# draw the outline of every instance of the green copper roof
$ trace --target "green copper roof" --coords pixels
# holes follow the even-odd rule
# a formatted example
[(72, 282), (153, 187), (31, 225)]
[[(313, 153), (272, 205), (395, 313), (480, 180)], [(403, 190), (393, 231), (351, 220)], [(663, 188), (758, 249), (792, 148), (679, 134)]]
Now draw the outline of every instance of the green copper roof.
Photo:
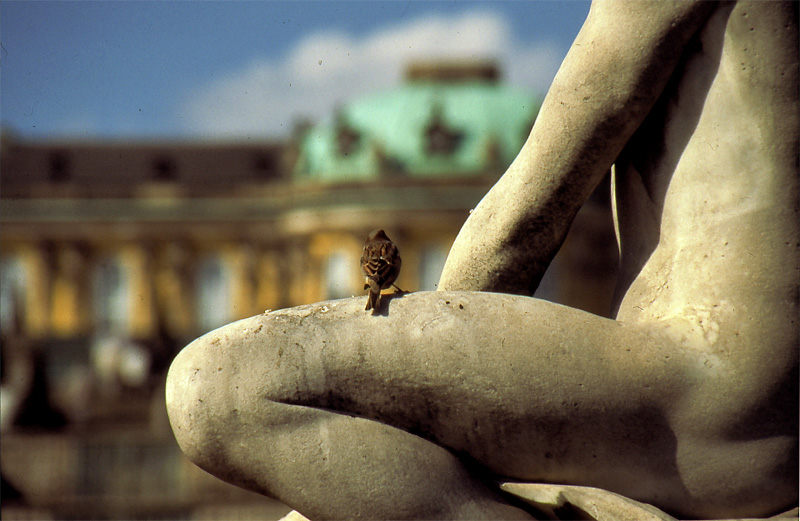
[(526, 139), (541, 102), (538, 97), (491, 81), (474, 80), (461, 82), (415, 81), (391, 90), (363, 98), (341, 108), (330, 123), (318, 125), (307, 132), (300, 143), (300, 155), (295, 171), (296, 178), (332, 181), (366, 180), (389, 175), (403, 175), (413, 177), (438, 177), (476, 175), (492, 170), (502, 170), (512, 161)]

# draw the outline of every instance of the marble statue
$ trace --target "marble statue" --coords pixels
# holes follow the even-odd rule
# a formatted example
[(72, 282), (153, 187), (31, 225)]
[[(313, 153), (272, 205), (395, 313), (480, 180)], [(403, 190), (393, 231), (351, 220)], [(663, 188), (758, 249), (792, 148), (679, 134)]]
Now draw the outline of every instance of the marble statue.
[[(185, 454), (200, 467), (229, 482), (278, 498), (310, 519), (531, 519), (535, 500), (526, 501), (525, 486), (560, 483), (581, 490), (602, 490), (673, 516), (697, 518), (769, 516), (798, 505), (798, 288), (800, 277), (798, 186), (798, 3), (624, 2), (596, 2), (555, 78), (532, 132), (517, 158), (466, 221), (448, 257), (439, 290), (386, 298), (384, 315), (365, 313), (363, 296), (267, 313), (235, 322), (195, 340), (176, 357), (168, 374), (166, 401), (175, 436)], [(622, 266), (613, 320), (530, 297), (579, 208), (610, 168)]]

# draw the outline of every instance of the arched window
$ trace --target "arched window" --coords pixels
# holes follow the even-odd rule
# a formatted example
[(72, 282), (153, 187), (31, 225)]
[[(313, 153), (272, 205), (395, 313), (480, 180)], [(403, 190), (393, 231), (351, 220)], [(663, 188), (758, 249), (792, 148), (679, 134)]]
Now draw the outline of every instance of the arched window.
[(352, 284), (354, 267), (358, 263), (349, 255), (343, 251), (333, 251), (326, 259), (324, 267), (324, 298), (331, 299), (345, 298), (353, 295), (353, 289)]
[(96, 331), (102, 334), (119, 335), (124, 336), (129, 333), (130, 315), (130, 284), (128, 271), (118, 257), (109, 257), (102, 260), (95, 266), (93, 276), (93, 300), (94, 322)]
[(336, 148), (340, 156), (348, 156), (357, 150), (361, 141), (361, 135), (349, 122), (343, 111), (340, 108), (335, 115)]
[(19, 333), (24, 319), (24, 293), (26, 278), (24, 266), (20, 259), (10, 256), (0, 259), (0, 330), (6, 334)]
[(177, 165), (174, 159), (168, 156), (160, 156), (153, 159), (152, 166), (154, 179), (158, 181), (175, 181), (177, 178)]
[(443, 115), (442, 105), (436, 104), (432, 107), (430, 119), (425, 129), (425, 149), (427, 154), (433, 156), (448, 156), (454, 154), (460, 145), (464, 138), (464, 133), (448, 124)]
[(438, 244), (430, 244), (422, 249), (420, 257), (419, 274), (421, 290), (435, 290), (438, 284), (447, 256), (448, 251), (442, 246)]
[(71, 176), (71, 163), (69, 155), (64, 150), (58, 150), (50, 153), (49, 158), (49, 179), (53, 182), (62, 182), (69, 181)]
[(199, 328), (204, 331), (212, 330), (225, 324), (231, 320), (231, 278), (230, 271), (221, 258), (214, 255), (201, 260), (197, 268), (196, 277), (197, 292), (196, 307), (196, 321)]

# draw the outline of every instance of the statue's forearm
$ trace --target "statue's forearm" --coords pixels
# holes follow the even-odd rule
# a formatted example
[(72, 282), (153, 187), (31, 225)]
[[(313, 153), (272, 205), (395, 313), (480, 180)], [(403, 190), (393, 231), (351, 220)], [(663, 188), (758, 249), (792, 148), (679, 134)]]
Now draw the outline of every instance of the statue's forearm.
[[(562, 65), (545, 100), (530, 137), (508, 170), (469, 217), (450, 252), (439, 286), (442, 290), (477, 290), (532, 294), (565, 237), (574, 216), (610, 167), (625, 144), (655, 103), (679, 60), (686, 43), (705, 21), (715, 5), (711, 3), (609, 3), (595, 6)], [(618, 34), (618, 38), (609, 38), (608, 33)]]

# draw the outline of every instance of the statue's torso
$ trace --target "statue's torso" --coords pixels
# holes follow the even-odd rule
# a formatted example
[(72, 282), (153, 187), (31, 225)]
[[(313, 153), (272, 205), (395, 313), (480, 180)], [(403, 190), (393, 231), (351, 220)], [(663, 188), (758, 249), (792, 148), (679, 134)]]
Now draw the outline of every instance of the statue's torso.
[(687, 51), (686, 57), (658, 105), (616, 165), (615, 180), (617, 218), (621, 236), (622, 272), (617, 318), (624, 321), (677, 319), (687, 321), (682, 334), (691, 345), (712, 346), (729, 335), (796, 344), (797, 332), (797, 297), (799, 256), (798, 173), (797, 27), (793, 9), (772, 3), (740, 4), (718, 10)]
[[(642, 322), (659, 327), (682, 348), (697, 354), (699, 380), (669, 419), (678, 439), (677, 460), (685, 486), (693, 491), (728, 475), (753, 476), (752, 483), (742, 480), (740, 490), (759, 490), (767, 476), (796, 476), (797, 438), (798, 291), (800, 280), (800, 215), (798, 211), (798, 35), (796, 6), (768, 2), (723, 4), (706, 25), (656, 107), (614, 166), (615, 215), (621, 246), (621, 275), (618, 288), (617, 319), (623, 322)], [(790, 497), (796, 492), (797, 480), (781, 479), (768, 485)], [(708, 461), (725, 462), (716, 467)], [(708, 396), (716, 397), (709, 407)]]

